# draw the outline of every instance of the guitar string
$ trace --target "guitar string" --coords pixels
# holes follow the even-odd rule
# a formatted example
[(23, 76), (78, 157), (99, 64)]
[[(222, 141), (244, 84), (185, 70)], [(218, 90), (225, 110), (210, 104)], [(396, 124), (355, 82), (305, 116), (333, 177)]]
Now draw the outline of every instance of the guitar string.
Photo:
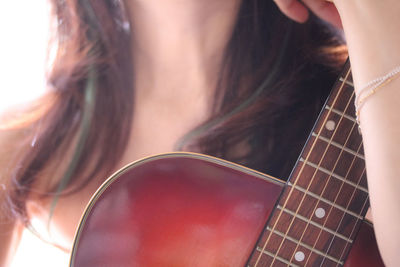
[[(262, 256), (276, 226), (284, 210), (280, 210), (277, 218), (271, 230), (270, 231), (266, 240), (259, 255), (258, 256), (256, 261), (254, 267), (258, 267), (257, 266), (260, 261), (261, 257)], [(287, 197), (283, 206), (284, 207), (286, 206), (294, 189), (294, 185), (296, 185), (298, 180), (297, 178), (301, 175), (304, 169), (305, 164), (303, 164), (296, 179), (294, 179), (294, 183), (293, 185), (289, 190)], [(316, 139), (315, 139), (313, 144), (312, 144), (307, 156), (305, 160), (307, 161), (310, 156), (313, 149), (316, 143)], [(342, 89), (344, 85), (344, 83), (343, 82), (338, 90), (338, 92), (333, 101), (333, 105), (336, 103), (339, 93)], [(327, 118), (332, 111), (332, 107), (329, 110), (327, 115), (325, 119), (322, 124), (323, 126), (326, 122)], [(318, 138), (322, 130), (322, 126), (317, 136)], [(349, 70), (346, 75), (346, 79), (347, 78), (350, 72)]]
[[(350, 205), (352, 202), (356, 191), (362, 179), (365, 168), (365, 166), (360, 176), (357, 180), (357, 183), (350, 197), (349, 201), (346, 205), (346, 210), (348, 210)], [(346, 213), (343, 213), (339, 222), (334, 231), (334, 234), (338, 234), (340, 226), (342, 226), (343, 219), (345, 218)], [(333, 235), (330, 239), (328, 248), (326, 249), (326, 253), (328, 254), (332, 246), (335, 235)], [(332, 207), (330, 207), (323, 224), (324, 228), (332, 211)], [(357, 157), (355, 155), (352, 162), (352, 163), (348, 170), (346, 174), (346, 179), (348, 177), (351, 169)], [(313, 249), (315, 247), (319, 240), (321, 233), (320, 231), (316, 240), (313, 245)], [(368, 198), (367, 196), (360, 211), (363, 212), (364, 210), (365, 203)], [(353, 229), (357, 224), (360, 219), (356, 217), (355, 225), (354, 223)], [(357, 150), (357, 152), (359, 152), (362, 146), (362, 141)], [(346, 243), (343, 249), (345, 250), (349, 242), (346, 242)], [(320, 266), (324, 263), (325, 259), (324, 257), (323, 259)], [(338, 193), (335, 199), (335, 202), (338, 197), (339, 197), (339, 193)], [(343, 252), (340, 256), (338, 259), (341, 260)], [(348, 237), (350, 238), (352, 236), (352, 231)], [(308, 258), (306, 262), (306, 266), (307, 265), (309, 258)], [(342, 190), (343, 184), (342, 185), (339, 192)]]
[[(339, 150), (340, 152), (338, 156), (336, 158), (334, 165), (331, 169), (329, 176), (327, 178), (321, 193), (318, 194), (318, 196), (317, 201), (315, 205), (313, 203), (313, 210), (310, 215), (310, 216), (307, 221), (301, 236), (296, 243), (296, 246), (292, 255), (289, 262), (293, 261), (294, 254), (297, 250), (306, 232), (306, 230), (312, 220), (313, 215), (314, 216), (315, 212), (321, 201), (322, 197), (326, 191), (328, 187), (328, 185), (331, 180), (333, 176), (332, 176), (342, 155), (344, 151), (344, 148), (347, 144), (350, 138), (352, 132), (354, 128), (354, 126), (350, 129), (350, 134), (348, 135), (347, 136), (342, 149)], [(341, 114), (340, 119), (337, 125), (337, 130), (339, 127), (344, 117), (343, 115), (345, 114), (351, 102), (351, 98), (354, 96), (354, 92), (353, 92), (347, 104), (346, 105), (342, 116)], [(334, 200), (333, 203), (336, 203), (337, 199), (341, 192), (342, 186), (343, 188), (344, 181), (341, 181), (342, 183)], [(317, 238), (317, 242), (319, 237), (322, 232), (322, 229), (320, 229), (319, 234)], [(312, 253), (312, 251), (311, 250), (307, 258), (308, 259), (309, 259)], [(328, 217), (326, 216), (324, 220), (326, 223), (326, 221)], [(330, 206), (330, 210), (332, 210), (333, 206), (329, 205)], [(347, 178), (347, 174), (344, 178), (345, 179)], [(314, 243), (313, 249), (315, 248), (315, 244)], [(352, 164), (355, 161), (353, 160)], [(322, 127), (324, 126), (323, 124)]]
[[(362, 180), (366, 170), (365, 162), (363, 159), (363, 170), (360, 175), (361, 176), (357, 179), (357, 183), (356, 186), (353, 191), (349, 201), (346, 207), (346, 209), (348, 209), (355, 195), (355, 193)], [(334, 232), (334, 233), (338, 233), (339, 229), (346, 214), (344, 212)], [(357, 219), (351, 230), (349, 237), (352, 237), (357, 225), (361, 219), (357, 218)], [(369, 196), (367, 195), (361, 208), (360, 212), (364, 212), (365, 211), (365, 207), (368, 202)], [(345, 245), (343, 248), (339, 257), (339, 259), (341, 259), (347, 248), (349, 244), (347, 241)], [(357, 157), (355, 156), (354, 155), (352, 163), (346, 174), (346, 178), (348, 176), (352, 166), (354, 162)], [(332, 236), (330, 243), (327, 250), (327, 254), (331, 248), (335, 236)], [(357, 152), (359, 154), (362, 147), (363, 147), (363, 143), (361, 138), (361, 141), (358, 147)], [(323, 226), (325, 226), (326, 223), (332, 208), (332, 206), (327, 216)], [(354, 127), (358, 126), (354, 120), (352, 130), (350, 133), (351, 134), (354, 129)], [(326, 258), (323, 258), (323, 259), (320, 266), (323, 264)], [(314, 247), (317, 242), (319, 238), (319, 236), (313, 247), (314, 249)], [(338, 262), (336, 266), (340, 266)], [(306, 266), (308, 262), (308, 258), (306, 264)], [(353, 89), (355, 88), (352, 85)]]
[[(329, 148), (337, 132), (337, 127), (333, 133), (325, 150), (318, 163), (318, 165), (314, 172), (312, 177), (298, 206), (293, 217), (290, 221), (289, 225), (280, 243), (276, 253), (274, 255), (271, 265), (275, 262), (277, 254), (279, 256), (279, 252), (282, 247), (285, 240), (293, 224), (294, 220), (297, 216), (302, 205), (313, 182), (317, 172), (326, 155)], [(325, 118), (324, 122), (320, 125), (320, 129), (317, 136), (315, 138), (313, 145), (314, 146), (317, 143), (322, 132), (323, 126), (325, 125), (328, 118), (331, 115), (333, 107), (334, 107), (338, 98), (344, 87), (345, 82), (348, 78), (350, 73), (350, 68), (347, 74), (339, 89), (333, 102)], [(308, 156), (303, 162), (302, 171), (308, 160)], [(310, 155), (313, 148), (312, 147), (309, 152)], [(276, 226), (279, 219), (279, 217), (275, 223)], [(295, 183), (296, 184), (299, 177), (299, 174)], [(338, 124), (340, 124), (342, 117), (341, 117)], [(305, 230), (304, 228), (302, 235), (304, 235)], [(289, 198), (291, 196), (288, 196), (288, 200)], [(280, 216), (283, 213), (281, 212)]]
[[(365, 207), (368, 202), (369, 198), (369, 193), (367, 197), (365, 200), (361, 210), (365, 210)], [(366, 167), (365, 162), (364, 160), (364, 168), (360, 178), (359, 181), (360, 182), (366, 171)], [(353, 234), (356, 229), (356, 227), (357, 225), (355, 224), (352, 229), (350, 236), (353, 236)], [(343, 249), (341, 253), (340, 257), (341, 259), (348, 245), (347, 243), (344, 249)], [(362, 140), (360, 145), (362, 148), (363, 143)], [(330, 246), (332, 245), (332, 239)], [(343, 216), (341, 220), (345, 217)], [(336, 266), (338, 266), (337, 264)]]
[[(359, 186), (365, 172), (365, 163), (363, 160), (364, 166), (363, 170), (360, 176), (357, 180), (356, 186), (353, 190), (352, 194), (349, 201), (346, 205), (346, 209), (348, 209), (353, 200), (358, 187)], [(338, 233), (340, 227), (345, 217), (346, 213), (343, 213), (339, 222), (334, 232), (335, 234)], [(345, 180), (347, 178), (354, 163), (357, 158), (354, 154), (352, 162), (345, 176)], [(354, 231), (358, 223), (361, 219), (357, 218), (353, 226), (349, 237), (353, 236)], [(324, 228), (328, 220), (330, 214), (333, 208), (331, 205), (329, 211), (325, 218), (323, 226)], [(343, 248), (339, 257), (339, 261), (341, 259), (349, 244), (347, 241)], [(330, 244), (326, 250), (327, 255), (332, 246), (335, 235), (332, 235), (332, 238), (330, 238)], [(361, 208), (360, 212), (364, 211), (369, 198), (367, 195)], [(319, 240), (322, 230), (320, 228), (318, 236), (312, 248), (314, 249)], [(344, 184), (343, 181), (341, 186), (335, 198), (334, 203), (335, 203), (337, 199)], [(351, 135), (357, 123), (353, 122), (353, 125), (349, 135)], [(358, 147), (357, 151), (358, 155), (362, 146), (362, 139)], [(307, 266), (309, 260), (311, 255), (311, 251), (306, 260), (305, 266)], [(324, 257), (320, 265), (321, 267), (327, 257)], [(354, 92), (349, 102), (353, 102), (351, 100), (354, 95)], [(340, 265), (338, 262), (336, 266)], [(292, 259), (289, 261), (292, 262)], [(311, 214), (314, 214), (315, 210), (314, 212)]]
[[(365, 163), (363, 160), (364, 166), (363, 170), (360, 175), (360, 176), (357, 180), (357, 184), (353, 191), (349, 201), (346, 206), (346, 209), (348, 209), (353, 200), (358, 187), (363, 178), (365, 171)], [(339, 222), (334, 232), (335, 234), (338, 233), (340, 227), (345, 217), (346, 213), (343, 213)], [(356, 221), (352, 227), (349, 237), (353, 236), (354, 231), (358, 223), (362, 219), (356, 218)], [(353, 167), (354, 163), (357, 158), (354, 154), (352, 162), (345, 176), (345, 180), (350, 173), (351, 168)], [(343, 248), (339, 257), (339, 261), (342, 257), (347, 248), (350, 243), (346, 242), (345, 246)], [(331, 206), (329, 211), (325, 218), (324, 222), (323, 227), (325, 227), (333, 207)], [(364, 211), (369, 198), (367, 195), (361, 208), (360, 212)], [(330, 240), (330, 244), (326, 250), (327, 255), (333, 243), (335, 236), (334, 234)], [(322, 232), (321, 228), (319, 234), (312, 248), (316, 248), (315, 247), (318, 241)], [(363, 144), (362, 139), (358, 147), (357, 152), (359, 154)], [(334, 201), (335, 203), (343, 186), (343, 181), (341, 187)], [(355, 126), (357, 126), (355, 122), (353, 122), (352, 130), (349, 133), (350, 136)], [(307, 258), (305, 265), (306, 267), (310, 258), (311, 252)], [(327, 257), (324, 257), (320, 265), (321, 267)], [(340, 265), (338, 262), (336, 266)], [(351, 99), (350, 97), (350, 102), (352, 102)], [(352, 96), (354, 96), (354, 92)]]
[[(315, 169), (312, 177), (307, 188), (305, 193), (296, 210), (295, 214), (291, 220), (290, 224), (285, 233), (285, 239), (291, 229), (296, 217), (297, 217), (298, 213), (303, 205), (305, 199), (308, 191), (312, 184), (321, 165), (324, 161), (326, 155), (337, 132), (338, 128), (337, 127), (331, 137), (328, 144), (325, 149), (324, 153), (318, 163), (318, 165)], [(292, 254), (290, 261), (291, 262), (293, 258), (295, 252), (299, 246), (301, 240), (305, 234), (306, 228), (308, 227), (304, 227), (300, 238), (296, 243), (296, 247)], [(317, 204), (318, 206), (319, 201), (322, 197), (322, 194), (324, 193), (330, 179), (327, 179), (322, 192), (317, 200)], [(320, 131), (317, 137), (315, 142), (319, 142), (319, 137), (321, 134), (325, 124), (324, 122), (320, 127)], [(283, 244), (284, 240), (282, 240), (278, 249), (278, 254)], [(336, 125), (339, 125), (344, 117), (341, 115), (339, 121)], [(313, 211), (310, 216), (313, 216), (317, 206), (316, 206), (315, 206)], [(337, 157), (333, 170), (336, 166), (338, 162), (338, 158)], [(341, 89), (337, 94), (337, 98), (342, 91)], [(309, 218), (306, 226), (310, 223), (311, 218)], [(347, 103), (345, 110), (345, 112), (347, 108), (350, 103)], [(325, 122), (330, 114), (328, 113)], [(343, 150), (339, 153), (339, 157), (343, 151)], [(303, 164), (307, 164), (306, 160)], [(345, 83), (343, 80), (342, 85)], [(343, 89), (344, 85), (340, 88)], [(272, 263), (275, 261), (275, 256), (274, 259)], [(345, 81), (348, 79), (346, 77)], [(334, 105), (333, 103), (331, 109)], [(311, 255), (311, 250), (309, 255)], [(331, 175), (334, 172), (332, 171)]]
[[(365, 201), (363, 205), (362, 210), (364, 210), (367, 203), (368, 203), (369, 197), (370, 196), (368, 196)], [(348, 245), (347, 243), (345, 247), (342, 251), (340, 257), (342, 257), (344, 253), (345, 252)], [(350, 234), (351, 237), (356, 229), (356, 224), (355, 224), (352, 229), (351, 233)], [(364, 171), (362, 175), (364, 175), (366, 169), (364, 167)]]
[[(365, 162), (363, 161), (364, 164), (363, 169), (360, 176), (357, 180), (357, 182), (356, 186), (353, 190), (352, 194), (350, 197), (349, 202), (345, 205), (347, 210), (350, 206), (357, 191), (357, 189), (361, 182), (363, 178), (363, 176), (365, 172)], [(339, 222), (334, 232), (335, 234), (338, 233), (340, 227), (345, 217), (346, 213), (343, 213)], [(346, 178), (347, 178), (354, 163), (357, 158), (354, 154), (353, 158), (352, 163), (348, 170), (346, 174)], [(360, 212), (363, 213), (365, 209), (365, 206), (368, 201), (368, 195), (367, 195), (361, 208)], [(357, 218), (355, 223), (352, 228), (352, 230), (349, 237), (351, 237), (358, 223), (361, 219)], [(346, 243), (340, 254), (339, 259), (339, 260), (342, 258), (343, 254), (346, 250), (346, 249), (349, 244), (347, 241)], [(327, 251), (328, 254), (332, 246), (335, 236), (333, 235), (330, 241), (330, 243), (326, 251)], [(351, 135), (353, 130), (356, 129), (358, 125), (354, 121), (353, 124), (352, 129), (349, 134)], [(324, 227), (330, 214), (332, 210), (332, 207), (331, 207), (325, 220), (323, 225)], [(359, 154), (363, 144), (362, 139), (358, 147), (357, 152)], [(317, 239), (314, 244), (313, 247), (314, 248), (318, 241), (320, 236), (321, 232), (320, 232)], [(325, 259), (324, 257), (323, 259), (320, 266), (324, 263)], [(335, 197), (335, 202), (339, 195), (339, 194)], [(342, 182), (341, 188), (343, 187), (343, 183)], [(306, 266), (308, 262), (308, 258), (306, 264)]]
[[(348, 210), (358, 186), (359, 186), (361, 179), (362, 179), (365, 168), (364, 168), (362, 172), (360, 177), (357, 179), (357, 183), (350, 198), (348, 203), (347, 203), (345, 208)], [(343, 213), (339, 222), (334, 231), (334, 234), (335, 234), (338, 233), (339, 229), (344, 218), (346, 214), (347, 213)], [(328, 211), (323, 224), (322, 226), (325, 227), (332, 210), (333, 207), (330, 207), (329, 211)], [(355, 156), (354, 155), (351, 166), (349, 167), (345, 177), (345, 179), (347, 178), (350, 172), (351, 168), (352, 168), (357, 157)], [(330, 241), (330, 243), (327, 249), (326, 248), (326, 253), (328, 254), (335, 236), (335, 235), (333, 235)], [(313, 244), (313, 248), (315, 247), (319, 240), (320, 236), (322, 232), (320, 231), (317, 238)], [(337, 200), (343, 187), (343, 183), (342, 183), (341, 187), (335, 198), (335, 202)], [(359, 152), (362, 146), (361, 142), (356, 152)], [(368, 198), (366, 198), (362, 207), (361, 210), (362, 211), (364, 210), (365, 202)], [(356, 221), (354, 227), (357, 225), (359, 218), (356, 218)], [(306, 266), (309, 260), (308, 256), (306, 263)], [(347, 246), (348, 242), (346, 242), (345, 249)], [(325, 261), (325, 258), (324, 258), (321, 264)], [(353, 236), (351, 235), (351, 233), (349, 237)], [(341, 257), (339, 257), (340, 261)]]

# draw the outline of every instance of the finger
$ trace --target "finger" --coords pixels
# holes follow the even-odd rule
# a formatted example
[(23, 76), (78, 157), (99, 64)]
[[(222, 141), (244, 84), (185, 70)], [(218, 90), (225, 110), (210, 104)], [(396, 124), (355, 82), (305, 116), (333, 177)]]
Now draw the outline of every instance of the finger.
[(274, 0), (277, 5), (282, 12), (287, 16), (292, 19), (300, 23), (304, 23), (308, 19), (309, 15), (307, 8), (303, 5), (297, 0)]
[(333, 1), (319, 0), (303, 0), (303, 3), (314, 13), (322, 19), (323, 19), (329, 22), (335, 26), (342, 29), (342, 25), (340, 17), (338, 12), (335, 6), (332, 2)]

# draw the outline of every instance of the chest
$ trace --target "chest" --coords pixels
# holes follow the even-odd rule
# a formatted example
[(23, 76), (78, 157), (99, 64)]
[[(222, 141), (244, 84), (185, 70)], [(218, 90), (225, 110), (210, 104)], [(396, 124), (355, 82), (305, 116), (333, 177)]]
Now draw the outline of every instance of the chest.
[(185, 103), (181, 101), (179, 102), (160, 103), (156, 101), (143, 101), (136, 104), (135, 107), (129, 140), (119, 167), (121, 167), (133, 161), (149, 156), (162, 153), (176, 151), (177, 146), (181, 139), (187, 134), (207, 120), (209, 116), (209, 109), (206, 103), (199, 101), (193, 101)]

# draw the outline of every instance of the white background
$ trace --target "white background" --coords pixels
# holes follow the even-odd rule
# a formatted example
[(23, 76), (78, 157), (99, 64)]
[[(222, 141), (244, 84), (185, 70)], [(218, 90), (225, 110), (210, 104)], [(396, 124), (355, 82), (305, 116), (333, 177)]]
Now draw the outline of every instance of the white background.
[(4, 109), (15, 104), (25, 102), (36, 97), (42, 93), (45, 89), (44, 70), (48, 36), (48, 6), (46, 0), (0, 0), (0, 112), (4, 111)]

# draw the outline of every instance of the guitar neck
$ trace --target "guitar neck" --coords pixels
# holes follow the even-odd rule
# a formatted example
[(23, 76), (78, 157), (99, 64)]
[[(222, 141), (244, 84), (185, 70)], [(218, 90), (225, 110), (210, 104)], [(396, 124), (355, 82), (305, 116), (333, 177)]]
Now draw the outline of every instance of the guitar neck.
[(249, 261), (249, 266), (268, 266), (276, 264), (299, 266), (332, 266), (343, 265), (361, 223), (369, 206), (367, 185), (362, 140), (355, 117), (354, 100), (354, 91), (349, 63), (347, 63), (342, 73), (338, 79), (322, 111), (289, 179), (286, 187), (272, 214), (252, 256)]

